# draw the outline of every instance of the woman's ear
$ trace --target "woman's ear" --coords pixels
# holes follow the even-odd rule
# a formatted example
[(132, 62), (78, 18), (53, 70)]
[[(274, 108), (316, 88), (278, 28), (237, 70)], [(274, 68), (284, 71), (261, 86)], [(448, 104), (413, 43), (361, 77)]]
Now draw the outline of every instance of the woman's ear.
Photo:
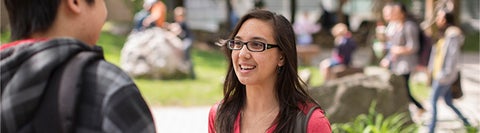
[(67, 9), (75, 13), (80, 13), (81, 11), (81, 7), (80, 5), (85, 3), (81, 3), (84, 1), (82, 0), (65, 0), (67, 7)]
[(285, 60), (284, 55), (281, 55), (279, 58), (278, 66), (280, 67), (284, 65), (285, 64)]

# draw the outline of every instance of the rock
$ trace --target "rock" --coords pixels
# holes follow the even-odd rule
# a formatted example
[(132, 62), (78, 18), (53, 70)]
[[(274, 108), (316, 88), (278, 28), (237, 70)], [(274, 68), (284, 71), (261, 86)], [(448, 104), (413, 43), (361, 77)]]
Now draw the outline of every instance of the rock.
[(351, 121), (359, 115), (362, 114), (367, 114), (372, 101), (377, 101), (376, 111), (383, 114), (385, 116), (391, 115), (395, 113), (409, 113), (408, 108), (409, 103), (403, 77), (394, 75), (390, 73), (386, 69), (373, 67), (368, 67), (364, 69), (364, 74), (359, 73), (330, 81), (322, 86), (313, 88), (309, 90), (313, 98), (317, 100), (324, 110), (331, 123), (343, 123)]
[(339, 78), (346, 76), (351, 75), (358, 73), (363, 73), (363, 68), (350, 67), (346, 67), (343, 65), (339, 65), (335, 66), (331, 68), (332, 70), (332, 74), (329, 75), (332, 75), (332, 79)]
[(181, 40), (173, 34), (160, 28), (155, 27), (139, 32), (132, 32), (129, 36), (121, 52), (121, 59), (120, 63), (122, 68), (130, 75), (134, 77), (138, 77), (160, 79), (183, 78), (188, 76), (190, 63), (184, 60), (184, 47)]

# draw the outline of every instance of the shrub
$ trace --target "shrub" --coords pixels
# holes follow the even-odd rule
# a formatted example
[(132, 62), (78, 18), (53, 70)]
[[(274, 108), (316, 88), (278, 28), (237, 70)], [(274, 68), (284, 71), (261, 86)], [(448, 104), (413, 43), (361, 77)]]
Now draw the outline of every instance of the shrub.
[(333, 132), (338, 133), (390, 133), (417, 132), (418, 127), (414, 124), (410, 124), (409, 119), (407, 114), (403, 113), (397, 113), (390, 116), (384, 118), (383, 114), (381, 114), (375, 111), (376, 103), (377, 102), (373, 101), (369, 109), (369, 114), (363, 114), (358, 116), (351, 122), (339, 124), (332, 124), (332, 128)]

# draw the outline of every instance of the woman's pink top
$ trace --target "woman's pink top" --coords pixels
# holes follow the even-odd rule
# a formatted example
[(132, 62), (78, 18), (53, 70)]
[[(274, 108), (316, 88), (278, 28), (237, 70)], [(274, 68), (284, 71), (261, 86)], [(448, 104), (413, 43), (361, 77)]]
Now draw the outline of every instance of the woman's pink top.
[[(314, 110), (308, 122), (307, 133), (332, 133), (331, 129), (330, 124), (328, 120), (321, 109), (317, 109), (315, 110)], [(211, 107), (209, 114), (208, 123), (208, 132), (211, 133), (216, 133), (215, 128), (215, 120), (216, 112), (218, 107), (218, 103)], [(238, 113), (237, 117), (234, 124), (234, 133), (240, 133), (240, 113)], [(304, 113), (307, 114), (310, 108), (314, 106), (314, 104), (308, 104), (308, 106), (306, 109), (305, 107), (301, 108)], [(278, 125), (274, 124), (273, 126), (269, 128), (266, 132), (268, 133), (272, 133), (276, 127)]]

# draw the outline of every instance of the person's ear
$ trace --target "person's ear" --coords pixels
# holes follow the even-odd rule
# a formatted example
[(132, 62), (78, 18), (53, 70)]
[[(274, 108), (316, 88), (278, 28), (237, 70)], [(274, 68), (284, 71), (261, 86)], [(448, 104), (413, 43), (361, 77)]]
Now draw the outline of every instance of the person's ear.
[(279, 58), (278, 66), (280, 67), (284, 65), (285, 64), (285, 60), (284, 55), (281, 55)]
[(67, 8), (71, 11), (75, 13), (80, 13), (81, 11), (81, 7), (80, 5), (84, 3), (82, 3), (83, 1), (81, 0), (66, 0), (67, 4)]

